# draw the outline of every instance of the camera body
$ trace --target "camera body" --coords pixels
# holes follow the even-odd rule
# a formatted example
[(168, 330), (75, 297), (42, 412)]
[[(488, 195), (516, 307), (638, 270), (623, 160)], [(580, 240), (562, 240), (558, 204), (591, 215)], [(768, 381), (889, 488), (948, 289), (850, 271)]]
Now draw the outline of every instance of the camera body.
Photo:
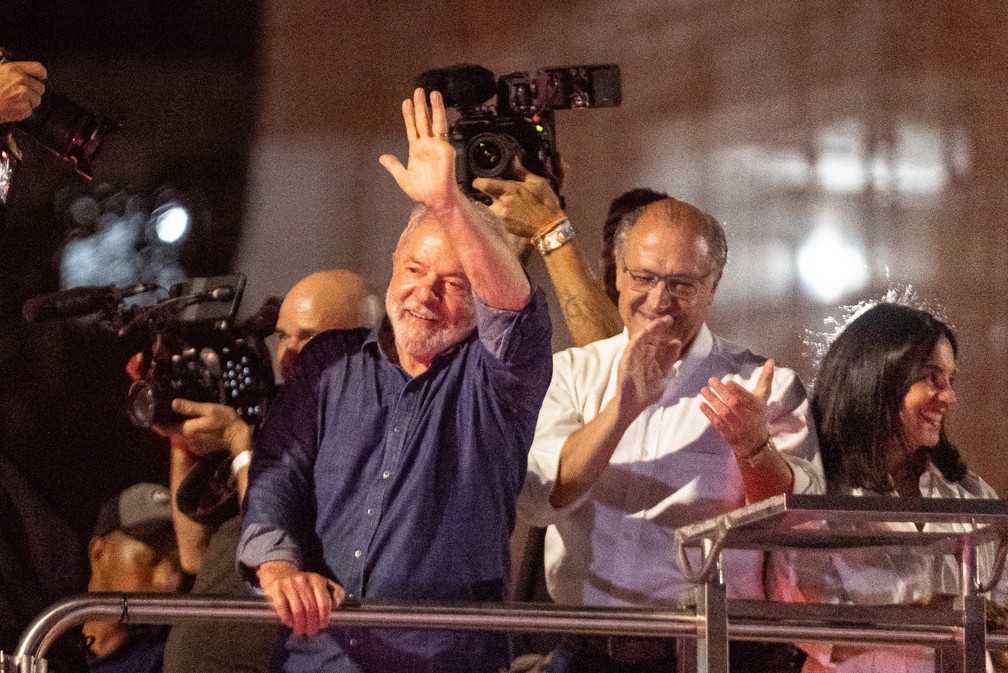
[(171, 409), (171, 401), (177, 398), (224, 404), (234, 408), (245, 422), (253, 426), (261, 422), (275, 387), (272, 364), (264, 339), (275, 327), (275, 310), (270, 324), (254, 317), (240, 327), (232, 326), (245, 284), (244, 274), (196, 279), (173, 287), (169, 299), (149, 309), (143, 309), (124, 329), (142, 329), (146, 334), (147, 345), (143, 351), (145, 369), (142, 377), (134, 382), (129, 391), (127, 412), (132, 422), (140, 428), (174, 424), (184, 420)]
[(515, 72), (495, 78), (491, 71), (476, 65), (460, 65), (425, 72), (418, 77), (418, 85), (428, 90), (439, 90), (444, 97), (445, 106), (459, 109), (458, 117), (448, 130), (450, 140), (457, 150), (456, 178), (463, 192), (485, 202), (487, 196), (472, 188), (471, 183), (476, 177), (514, 179), (513, 159), (518, 158), (526, 169), (547, 179), (556, 193), (560, 194), (563, 176), (556, 140), (553, 110), (619, 106), (621, 99), (621, 78), (618, 64), (543, 67), (532, 76), (525, 72)]
[(535, 119), (516, 116), (500, 116), (494, 113), (476, 112), (455, 122), (449, 132), (449, 139), (456, 149), (456, 178), (462, 190), (472, 196), (483, 195), (472, 188), (471, 183), (476, 178), (513, 178), (513, 161), (516, 156), (528, 171), (547, 178), (558, 194), (562, 183), (562, 170), (555, 144), (552, 114), (536, 115)]

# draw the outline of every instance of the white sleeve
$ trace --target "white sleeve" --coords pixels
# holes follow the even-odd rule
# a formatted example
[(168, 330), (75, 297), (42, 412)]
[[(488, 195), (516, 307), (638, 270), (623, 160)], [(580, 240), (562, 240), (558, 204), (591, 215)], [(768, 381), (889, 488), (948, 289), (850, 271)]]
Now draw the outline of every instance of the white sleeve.
[(578, 407), (570, 374), (574, 370), (571, 351), (563, 351), (554, 355), (552, 379), (540, 411), (533, 441), (529, 453), (526, 479), (518, 501), (518, 512), (521, 517), (533, 525), (542, 527), (551, 525), (577, 507), (588, 497), (588, 493), (561, 509), (554, 508), (549, 501), (557, 476), (561, 451), (567, 438), (584, 425), (584, 419)]
[(804, 387), (797, 375), (788, 368), (779, 367), (775, 370), (773, 384), (767, 410), (768, 430), (776, 448), (788, 462), (794, 474), (793, 492), (800, 494), (825, 494), (825, 480), (819, 452), (818, 439), (814, 429), (809, 400)]

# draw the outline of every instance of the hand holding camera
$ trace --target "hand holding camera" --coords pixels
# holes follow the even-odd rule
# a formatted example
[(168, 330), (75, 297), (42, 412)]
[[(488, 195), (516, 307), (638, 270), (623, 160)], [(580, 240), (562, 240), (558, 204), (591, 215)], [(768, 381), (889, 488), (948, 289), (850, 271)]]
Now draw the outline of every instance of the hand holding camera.
[(30, 61), (12, 61), (8, 62), (0, 62), (0, 124), (17, 122), (27, 118), (40, 103), (45, 90), (46, 70), (41, 63)]
[(529, 171), (546, 179), (556, 194), (560, 194), (563, 174), (555, 138), (554, 110), (619, 106), (621, 101), (621, 77), (618, 65), (581, 65), (540, 68), (533, 76), (525, 72), (511, 73), (496, 79), (492, 72), (478, 65), (458, 65), (427, 71), (417, 77), (417, 86), (442, 93), (445, 107), (459, 109), (458, 118), (447, 130), (449, 140), (455, 146), (457, 155), (456, 177), (462, 191), (471, 197), (489, 204), (487, 196), (472, 186), (474, 178), (519, 178), (512, 170), (515, 157)]
[(513, 180), (490, 178), (478, 178), (472, 182), (474, 187), (490, 197), (493, 201), (490, 206), (491, 211), (504, 220), (510, 233), (528, 241), (537, 236), (544, 228), (557, 221), (563, 214), (559, 199), (548, 180), (527, 171), (516, 156), (512, 165)]

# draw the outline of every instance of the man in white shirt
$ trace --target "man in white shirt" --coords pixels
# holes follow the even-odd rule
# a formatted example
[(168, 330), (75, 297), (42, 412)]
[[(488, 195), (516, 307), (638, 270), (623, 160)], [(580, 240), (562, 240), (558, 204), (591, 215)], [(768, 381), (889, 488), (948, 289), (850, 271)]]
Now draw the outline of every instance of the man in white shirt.
[[(795, 373), (714, 336), (705, 324), (728, 255), (723, 229), (715, 219), (691, 205), (670, 198), (648, 205), (628, 216), (618, 229), (615, 242), (619, 312), (627, 328), (621, 335), (555, 354), (553, 379), (542, 408), (529, 458), (529, 469), (519, 511), (534, 524), (547, 527), (545, 562), (549, 593), (558, 603), (612, 606), (667, 605), (693, 601), (692, 587), (681, 575), (672, 555), (675, 528), (782, 492), (822, 493), (823, 475), (805, 392)], [(570, 638), (555, 652), (551, 671), (668, 670), (675, 657), (666, 642)], [(729, 552), (724, 559), (730, 597), (763, 598), (762, 555), (754, 552)]]

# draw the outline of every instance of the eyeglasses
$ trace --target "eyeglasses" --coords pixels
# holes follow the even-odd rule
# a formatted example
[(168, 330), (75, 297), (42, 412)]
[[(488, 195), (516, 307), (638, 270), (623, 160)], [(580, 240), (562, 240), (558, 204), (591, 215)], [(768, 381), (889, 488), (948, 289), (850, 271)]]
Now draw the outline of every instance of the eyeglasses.
[(716, 269), (712, 269), (698, 277), (679, 274), (661, 275), (641, 270), (632, 270), (624, 266), (622, 270), (630, 277), (632, 290), (642, 293), (646, 293), (656, 287), (660, 282), (664, 284), (666, 290), (674, 297), (685, 300), (690, 300), (695, 298), (699, 292), (703, 283)]

